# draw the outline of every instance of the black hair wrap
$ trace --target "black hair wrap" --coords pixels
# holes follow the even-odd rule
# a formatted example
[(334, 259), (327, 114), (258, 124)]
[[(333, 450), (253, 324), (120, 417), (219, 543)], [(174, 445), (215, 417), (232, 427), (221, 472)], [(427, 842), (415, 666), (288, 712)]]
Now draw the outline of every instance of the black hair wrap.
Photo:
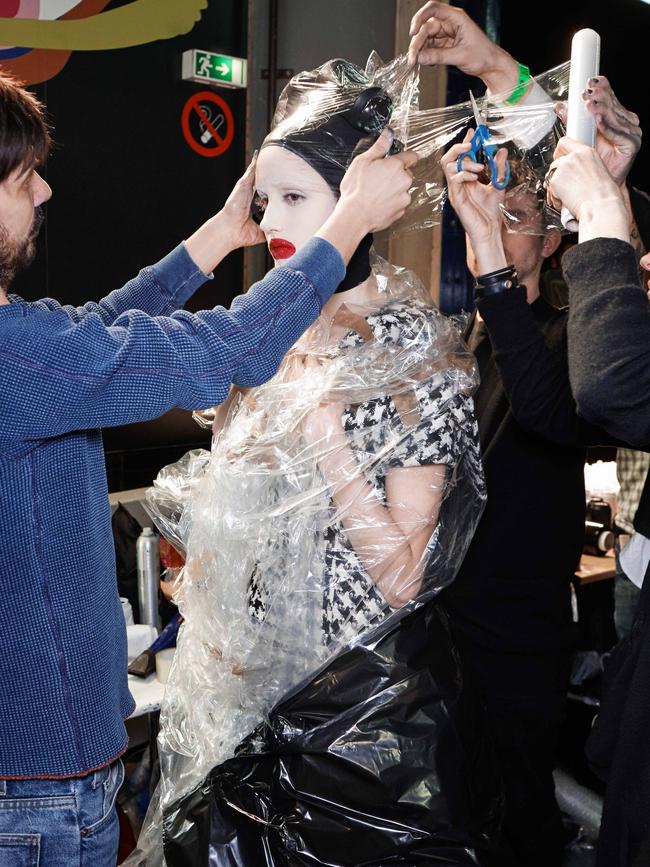
[[(341, 181), (352, 159), (372, 144), (389, 122), (392, 112), (392, 101), (386, 92), (377, 86), (364, 89), (347, 107), (330, 114), (319, 123), (289, 133), (279, 138), (273, 138), (272, 132), (262, 146), (280, 146), (301, 157), (323, 177), (335, 194), (339, 195)], [(394, 142), (390, 152), (397, 152), (402, 149), (400, 142)]]
[[(302, 158), (324, 179), (336, 196), (340, 196), (340, 185), (347, 168), (355, 157), (369, 148), (389, 123), (393, 109), (393, 103), (387, 92), (379, 87), (370, 87), (360, 90), (359, 85), (363, 80), (362, 73), (346, 61), (336, 60), (330, 66), (330, 72), (342, 88), (355, 88), (348, 101), (330, 112), (324, 111), (312, 117), (305, 127), (283, 133), (281, 123), (276, 138), (272, 131), (261, 147), (279, 146)], [(363, 239), (348, 265), (345, 277), (335, 292), (343, 292), (353, 288), (366, 280), (371, 272), (369, 256), (373, 238), (370, 233)], [(304, 99), (304, 91), (292, 81), (285, 89), (280, 101), (295, 111)], [(390, 154), (403, 150), (401, 142), (395, 140), (390, 149)], [(261, 219), (261, 215), (254, 212), (254, 218)]]

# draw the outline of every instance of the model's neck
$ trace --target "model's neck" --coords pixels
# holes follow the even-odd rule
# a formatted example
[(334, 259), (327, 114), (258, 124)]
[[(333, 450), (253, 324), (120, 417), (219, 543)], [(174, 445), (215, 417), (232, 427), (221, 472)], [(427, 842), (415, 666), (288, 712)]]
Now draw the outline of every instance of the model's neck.
[(6, 290), (4, 288), (0, 287), (0, 305), (5, 305), (10, 303)]
[(344, 305), (350, 308), (359, 308), (362, 313), (376, 308), (377, 290), (377, 281), (372, 273), (365, 281), (346, 291), (334, 294), (324, 306), (321, 313), (321, 319), (327, 324), (331, 323), (339, 309)]

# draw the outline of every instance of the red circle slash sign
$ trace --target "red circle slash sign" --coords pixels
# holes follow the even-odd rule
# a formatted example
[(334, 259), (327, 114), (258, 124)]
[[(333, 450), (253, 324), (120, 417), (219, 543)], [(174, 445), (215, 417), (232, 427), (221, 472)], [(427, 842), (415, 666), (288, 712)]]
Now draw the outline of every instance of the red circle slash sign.
[[(206, 157), (216, 157), (225, 153), (233, 141), (235, 125), (233, 115), (229, 106), (221, 97), (210, 91), (203, 91), (195, 94), (187, 100), (182, 112), (182, 128), (185, 139), (191, 148), (200, 155)], [(203, 130), (203, 134), (198, 133), (199, 128)]]

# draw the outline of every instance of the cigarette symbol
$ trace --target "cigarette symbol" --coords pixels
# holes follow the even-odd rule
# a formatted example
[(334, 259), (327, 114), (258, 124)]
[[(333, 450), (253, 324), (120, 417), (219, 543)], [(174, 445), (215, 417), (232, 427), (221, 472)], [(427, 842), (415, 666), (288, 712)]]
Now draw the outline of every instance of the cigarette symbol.
[[(200, 116), (204, 117), (211, 125), (214, 131), (217, 133), (225, 121), (224, 115), (216, 110), (213, 111), (209, 106), (201, 105), (201, 109)], [(200, 119), (199, 126), (201, 131), (200, 142), (205, 145), (208, 144), (213, 137), (211, 130), (206, 125), (203, 119)]]

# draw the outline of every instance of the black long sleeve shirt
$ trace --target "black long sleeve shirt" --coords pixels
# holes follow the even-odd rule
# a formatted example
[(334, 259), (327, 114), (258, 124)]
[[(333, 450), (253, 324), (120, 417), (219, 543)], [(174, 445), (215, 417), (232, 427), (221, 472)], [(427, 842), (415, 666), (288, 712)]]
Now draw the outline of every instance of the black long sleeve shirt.
[(481, 382), (475, 398), (488, 492), (488, 504), (455, 583), (445, 593), (446, 604), (458, 628), (471, 643), (486, 650), (505, 654), (534, 654), (556, 652), (570, 647), (573, 637), (569, 584), (580, 558), (584, 532), (584, 476), (585, 446), (599, 436), (579, 420), (569, 384), (566, 351), (567, 312), (553, 308), (540, 298), (528, 305), (524, 287), (481, 300), (479, 307), (484, 323), (475, 318), (470, 324), (468, 341), (478, 360)]
[[(443, 596), (461, 641), (481, 671), (489, 703), (509, 703), (519, 710), (540, 714), (556, 695), (559, 703), (566, 687), (566, 666), (574, 634), (571, 614), (569, 585), (580, 558), (584, 536), (584, 463), (589, 445), (640, 443), (638, 427), (634, 433), (633, 417), (639, 410), (640, 398), (630, 394), (642, 375), (647, 386), (638, 390), (650, 395), (650, 341), (636, 348), (639, 359), (635, 372), (627, 376), (620, 366), (620, 345), (627, 341), (632, 321), (638, 327), (639, 311), (650, 321), (647, 302), (639, 290), (635, 254), (630, 246), (612, 241), (596, 260), (588, 245), (580, 245), (564, 257), (563, 264), (571, 290), (571, 313), (550, 306), (542, 297), (529, 305), (523, 287), (483, 299), (478, 305), (484, 323), (473, 317), (466, 336), (478, 360), (481, 382), (475, 397), (488, 494), (486, 509), (456, 580)], [(602, 376), (603, 358), (596, 373), (590, 357), (594, 339), (594, 286), (610, 268), (618, 267), (616, 256), (624, 258), (625, 287), (615, 290), (626, 298), (634, 296), (634, 312), (619, 313), (621, 332), (612, 336), (610, 320), (603, 314), (597, 342), (606, 343), (608, 383), (593, 394), (594, 377)], [(650, 247), (650, 198), (630, 188), (633, 211), (646, 247)], [(620, 405), (630, 400), (632, 409), (606, 431), (599, 428), (610, 416), (600, 408), (608, 400)], [(571, 374), (579, 405), (573, 398), (567, 353), (567, 326), (570, 321), (572, 345)], [(645, 413), (645, 442), (650, 443), (650, 408)], [(634, 279), (636, 290), (627, 285)]]
[[(650, 450), (650, 307), (639, 277), (635, 252), (629, 244), (615, 239), (600, 238), (578, 245), (564, 258), (565, 275), (570, 288), (571, 310), (569, 320), (570, 374), (580, 412), (587, 418), (642, 449)], [(597, 858), (598, 867), (629, 867), (648, 863), (648, 805), (650, 798), (650, 753), (648, 736), (650, 709), (648, 687), (650, 672), (649, 598), (644, 585), (633, 640), (612, 657), (611, 668), (606, 674), (604, 702), (588, 748), (591, 760), (608, 766), (608, 784)], [(650, 483), (647, 479), (635, 521), (635, 529), (650, 537)]]
[[(595, 239), (574, 248), (565, 258), (566, 278), (571, 290), (572, 308), (568, 327), (570, 348), (569, 367), (571, 381), (581, 415), (599, 424), (611, 434), (626, 440), (639, 449), (650, 450), (650, 314), (646, 291), (638, 272), (635, 253), (629, 244), (615, 239)], [(650, 196), (631, 188), (631, 201), (638, 226), (646, 248), (650, 250)], [(634, 521), (636, 530), (650, 538), (650, 475), (645, 484)]]

